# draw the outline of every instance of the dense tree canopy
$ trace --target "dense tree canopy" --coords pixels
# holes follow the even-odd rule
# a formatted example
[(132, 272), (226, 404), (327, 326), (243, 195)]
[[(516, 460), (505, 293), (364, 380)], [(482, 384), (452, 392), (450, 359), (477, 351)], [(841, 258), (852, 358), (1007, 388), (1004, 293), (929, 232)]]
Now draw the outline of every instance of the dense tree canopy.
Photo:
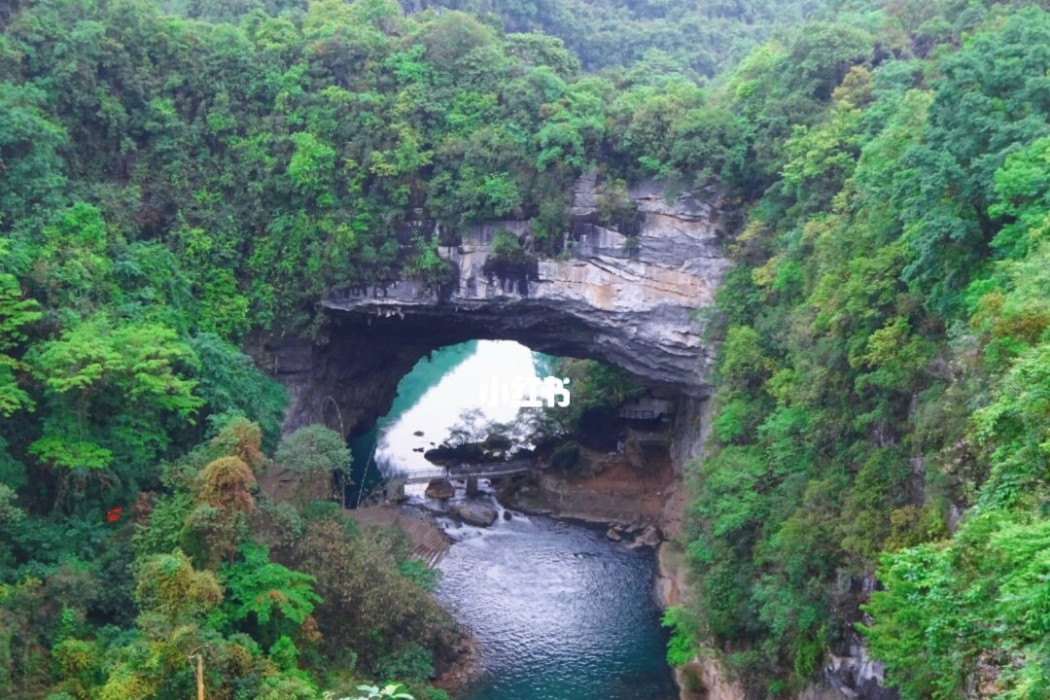
[[(721, 294), (724, 325), (712, 455), (694, 466), (695, 496), (688, 552), (697, 583), (696, 604), (684, 623), (672, 615), (680, 639), (717, 639), (729, 665), (758, 692), (771, 696), (801, 690), (830, 653), (845, 653), (857, 626), (887, 669), (887, 681), (908, 698), (1043, 697), (1050, 686), (1045, 619), (1046, 452), (1045, 354), (1048, 326), (1043, 235), (1047, 219), (1045, 188), (1050, 15), (1038, 7), (946, 5), (924, 9), (921, 25), (906, 22), (918, 8), (894, 7), (880, 26), (861, 25), (880, 45), (865, 57), (861, 33), (830, 46), (845, 62), (807, 70), (804, 46), (755, 52), (729, 79), (749, 121), (763, 129), (760, 140), (780, 148), (759, 155), (769, 186), (750, 210), (744, 230), (730, 246), (739, 263)], [(759, 65), (775, 67), (781, 78), (770, 87), (752, 76)], [(875, 579), (881, 590), (866, 600)]]
[[(760, 1), (404, 0), (20, 0), (0, 4), (0, 696), (76, 700), (189, 697), (195, 679), (185, 657), (200, 652), (214, 698), (316, 698), (319, 690), (404, 671), (416, 695), (440, 697), (424, 685), (455, 631), (425, 595), (400, 543), (355, 530), (306, 491), (283, 505), (259, 495), (255, 477), (270, 461), (323, 482), (349, 462), (340, 438), (318, 427), (279, 439), (284, 393), (238, 348), (269, 333), (324, 335), (317, 302), (334, 288), (382, 284), (408, 275), (437, 290), (452, 279), (440, 250), (481, 220), (524, 219), (529, 235), (500, 237), (495, 262), (510, 265), (563, 251), (572, 182), (587, 171), (608, 184), (600, 215), (612, 225), (624, 216), (625, 183), (645, 177), (666, 181), (669, 189), (718, 186), (743, 225), (725, 243), (735, 264), (720, 294), (712, 339), (721, 343), (709, 455), (689, 467), (693, 490), (684, 546), (696, 596), (673, 614), (675, 662), (712, 649), (756, 696), (783, 697), (817, 677), (830, 653), (843, 653), (859, 629), (906, 698), (1045, 697), (1050, 690), (1047, 563), (1050, 210), (1050, 17), (1044, 2), (944, 1)], [(578, 423), (631, 386), (580, 365), (578, 378), (594, 391)]]

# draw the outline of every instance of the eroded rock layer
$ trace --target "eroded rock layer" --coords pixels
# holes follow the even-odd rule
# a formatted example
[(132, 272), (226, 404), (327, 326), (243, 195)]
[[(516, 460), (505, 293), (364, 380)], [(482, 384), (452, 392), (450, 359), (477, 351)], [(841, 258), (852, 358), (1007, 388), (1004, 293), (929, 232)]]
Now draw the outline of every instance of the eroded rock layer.
[(716, 194), (683, 193), (669, 198), (662, 186), (645, 182), (628, 191), (629, 224), (612, 224), (602, 206), (603, 193), (593, 180), (583, 178), (575, 189), (568, 240), (571, 253), (565, 259), (532, 261), (512, 269), (491, 264), (493, 238), (501, 229), (517, 235), (529, 247), (528, 224), (520, 221), (493, 222), (471, 229), (458, 246), (442, 248), (439, 252), (456, 266), (458, 282), (437, 292), (424, 290), (418, 282), (402, 281), (380, 288), (334, 290), (323, 304), (332, 322), (324, 338), (316, 345), (270, 343), (261, 354), (269, 358), (272, 370), (290, 388), (292, 400), (287, 429), (317, 421), (346, 432), (383, 414), (395, 395), (397, 382), (417, 360), (438, 347), (474, 339), (511, 339), (550, 354), (599, 359), (627, 370), (648, 383), (700, 398), (706, 395), (713, 353), (702, 341), (704, 310), (713, 305), (715, 292), (728, 265), (720, 245), (725, 226), (720, 217), (722, 204)]

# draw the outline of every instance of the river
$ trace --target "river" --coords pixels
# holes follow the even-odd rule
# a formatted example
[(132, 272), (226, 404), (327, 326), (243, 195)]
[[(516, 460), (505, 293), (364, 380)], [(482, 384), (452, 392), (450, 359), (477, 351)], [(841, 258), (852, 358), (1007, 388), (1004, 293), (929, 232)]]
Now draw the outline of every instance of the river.
[[(455, 542), (439, 566), (443, 574), (436, 596), (471, 631), (480, 644), (481, 679), (462, 700), (668, 700), (678, 695), (664, 657), (667, 637), (659, 624), (660, 612), (654, 600), (655, 559), (652, 550), (631, 550), (606, 538), (602, 529), (517, 513), (487, 529), (446, 523)], [(430, 361), (422, 360), (399, 386), (399, 398), (391, 412), (379, 422), (373, 435), (355, 441), (355, 459), (373, 457), (373, 470), (387, 474), (432, 468), (418, 450), (443, 441), (464, 410), (479, 409), (488, 420), (511, 421), (516, 410), (505, 407), (483, 407), (477, 386), (496, 377), (511, 383), (514, 377), (546, 374), (550, 360), (509, 341), (475, 341), (435, 352)]]
[(659, 626), (660, 612), (653, 598), (654, 558), (652, 550), (631, 550), (606, 538), (601, 530), (539, 517), (516, 516), (510, 521), (498, 520), (494, 527), (484, 531), (466, 526), (450, 532), (459, 539), (439, 566), (443, 574), (436, 596), (479, 640), (482, 681), (463, 700), (664, 700), (678, 696), (665, 660), (666, 638)]

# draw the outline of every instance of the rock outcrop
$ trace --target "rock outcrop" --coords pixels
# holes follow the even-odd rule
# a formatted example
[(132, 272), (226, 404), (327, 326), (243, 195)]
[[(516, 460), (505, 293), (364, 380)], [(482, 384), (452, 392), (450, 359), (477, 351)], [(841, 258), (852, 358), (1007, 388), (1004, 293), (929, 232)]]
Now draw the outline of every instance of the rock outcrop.
[(489, 504), (467, 501), (453, 506), (449, 512), (453, 516), (467, 524), (479, 527), (489, 527), (494, 524), (498, 517), (498, 512), (496, 508)]
[(530, 237), (527, 221), (503, 221), (477, 226), (464, 235), (460, 245), (439, 250), (455, 266), (458, 282), (437, 292), (424, 290), (418, 282), (400, 281), (383, 288), (333, 290), (323, 305), (331, 323), (315, 345), (272, 340), (253, 349), (290, 390), (292, 402), (285, 428), (320, 422), (347, 433), (357, 424), (367, 424), (389, 409), (399, 378), (432, 349), (473, 339), (512, 339), (550, 354), (599, 359), (627, 370), (644, 381), (695, 397), (706, 397), (713, 353), (702, 343), (703, 309), (710, 307), (728, 263), (720, 245), (724, 230), (719, 193), (684, 193), (667, 202), (662, 184), (643, 183), (628, 190), (628, 224), (606, 224), (599, 205), (603, 195), (593, 178), (577, 182), (567, 240), (571, 253), (563, 259), (540, 259), (510, 271), (489, 265), (492, 239), (502, 229), (518, 235), (528, 248)]
[(446, 479), (435, 479), (428, 484), (425, 491), (426, 497), (437, 500), (446, 500), (455, 496), (455, 489), (451, 483)]

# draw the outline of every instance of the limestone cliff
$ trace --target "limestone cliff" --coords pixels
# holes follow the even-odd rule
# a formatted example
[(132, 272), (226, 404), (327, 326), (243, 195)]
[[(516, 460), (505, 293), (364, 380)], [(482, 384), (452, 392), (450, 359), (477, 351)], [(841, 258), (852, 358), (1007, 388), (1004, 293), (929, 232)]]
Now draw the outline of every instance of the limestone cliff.
[(426, 291), (416, 282), (406, 280), (381, 288), (335, 290), (322, 303), (331, 324), (315, 345), (271, 340), (254, 351), (289, 388), (292, 402), (285, 428), (320, 422), (345, 432), (384, 413), (395, 395), (397, 382), (419, 359), (435, 348), (472, 339), (512, 339), (550, 354), (600, 359), (623, 368), (650, 384), (673, 388), (679, 394), (706, 397), (713, 354), (702, 340), (703, 310), (713, 306), (714, 294), (729, 264), (720, 247), (725, 225), (718, 214), (723, 208), (717, 192), (680, 194), (668, 201), (660, 184), (643, 182), (628, 191), (632, 235), (604, 223), (598, 207), (602, 189), (585, 177), (575, 186), (565, 259), (541, 259), (514, 273), (496, 274), (486, 268), (494, 235), (502, 229), (529, 240), (528, 222), (502, 221), (476, 226), (464, 234), (459, 245), (441, 249), (441, 254), (456, 265), (457, 283), (441, 291)]

